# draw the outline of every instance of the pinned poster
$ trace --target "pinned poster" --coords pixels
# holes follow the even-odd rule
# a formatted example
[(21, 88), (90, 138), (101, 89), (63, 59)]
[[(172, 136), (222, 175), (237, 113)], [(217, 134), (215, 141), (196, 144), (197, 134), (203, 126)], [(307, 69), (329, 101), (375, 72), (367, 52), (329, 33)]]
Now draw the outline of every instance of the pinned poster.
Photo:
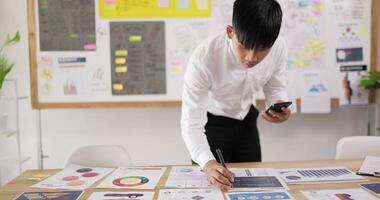
[(187, 200), (217, 200), (224, 199), (223, 193), (219, 190), (213, 189), (163, 189), (165, 190), (160, 190), (158, 200), (172, 200), (176, 199)]
[(311, 71), (309, 72), (304, 72), (302, 75), (302, 80), (301, 109), (301, 113), (331, 113), (331, 98), (329, 90), (327, 77), (327, 73), (323, 71)]
[(92, 193), (88, 200), (153, 200), (154, 196), (154, 192), (142, 192), (137, 191), (133, 192), (96, 192)]
[(364, 89), (365, 88), (360, 87), (360, 81), (362, 77), (367, 71), (367, 65), (347, 65), (345, 66), (341, 66), (340, 69), (341, 74), (340, 77), (340, 82), (341, 82), (339, 90), (340, 92), (340, 101), (339, 101), (341, 106), (352, 105), (363, 105), (368, 104), (368, 90)]
[(101, 183), (96, 188), (103, 188), (124, 189), (155, 189), (159, 181), (166, 169), (166, 167), (119, 167), (111, 174)]
[(39, 183), (32, 186), (36, 188), (53, 189), (63, 189), (78, 190), (82, 190), (87, 188), (97, 181), (101, 179), (113, 170), (113, 168), (88, 167), (77, 165), (71, 165), (54, 175)]
[(347, 189), (327, 190), (321, 190), (305, 191), (301, 191), (303, 195), (307, 197), (307, 199), (312, 200), (363, 200), (376, 200), (378, 199), (364, 190), (359, 188), (354, 188), (352, 189)]

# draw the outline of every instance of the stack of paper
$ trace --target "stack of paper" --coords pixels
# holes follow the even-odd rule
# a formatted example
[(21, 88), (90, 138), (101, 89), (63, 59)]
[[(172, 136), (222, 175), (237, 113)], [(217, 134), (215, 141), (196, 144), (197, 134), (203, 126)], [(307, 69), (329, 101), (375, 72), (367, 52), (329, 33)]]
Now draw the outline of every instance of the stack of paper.
[(348, 169), (344, 167), (325, 167), (321, 168), (302, 168), (280, 169), (277, 170), (282, 178), (288, 183), (291, 184), (316, 183), (317, 182), (341, 182), (356, 181), (360, 181), (367, 180), (362, 177), (354, 174), (353, 172)]
[[(288, 189), (285, 183), (278, 177), (278, 173), (274, 170), (269, 168), (257, 168), (253, 169), (243, 168), (228, 168), (236, 175), (233, 185), (233, 190), (277, 190), (282, 189), (280, 190)], [(213, 187), (209, 184), (206, 174), (202, 171), (200, 167), (173, 167), (166, 183), (166, 188), (209, 188)]]
[(358, 172), (359, 175), (366, 175), (379, 176), (380, 178), (380, 157), (370, 156), (366, 156), (366, 157), (361, 167)]

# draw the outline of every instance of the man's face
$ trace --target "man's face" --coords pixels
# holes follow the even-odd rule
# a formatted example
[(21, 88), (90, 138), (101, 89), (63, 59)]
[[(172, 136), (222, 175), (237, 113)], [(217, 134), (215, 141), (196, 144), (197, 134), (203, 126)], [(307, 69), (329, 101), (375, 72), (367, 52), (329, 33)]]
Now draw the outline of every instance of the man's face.
[(232, 26), (228, 26), (227, 28), (227, 32), (228, 36), (232, 41), (232, 43), (236, 58), (237, 58), (239, 63), (246, 68), (252, 68), (262, 61), (269, 53), (271, 49), (272, 48), (269, 48), (264, 50), (246, 49), (238, 40), (235, 33), (234, 32)]

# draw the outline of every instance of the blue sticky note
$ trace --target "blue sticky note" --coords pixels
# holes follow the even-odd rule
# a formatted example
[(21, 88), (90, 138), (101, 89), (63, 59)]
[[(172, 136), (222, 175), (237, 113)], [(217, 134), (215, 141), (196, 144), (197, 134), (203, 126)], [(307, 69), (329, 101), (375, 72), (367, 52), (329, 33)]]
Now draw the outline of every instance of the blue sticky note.
[(178, 8), (185, 9), (186, 9), (190, 8), (190, 0), (178, 0)]

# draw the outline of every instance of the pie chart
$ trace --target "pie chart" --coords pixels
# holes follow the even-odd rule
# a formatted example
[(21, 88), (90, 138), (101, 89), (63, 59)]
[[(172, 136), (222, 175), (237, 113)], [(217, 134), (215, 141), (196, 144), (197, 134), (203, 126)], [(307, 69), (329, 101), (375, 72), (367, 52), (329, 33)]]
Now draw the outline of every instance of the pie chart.
[(117, 186), (124, 187), (128, 187), (139, 186), (144, 184), (150, 181), (149, 180), (149, 179), (145, 177), (139, 176), (125, 176), (127, 177), (122, 177), (114, 180), (112, 183)]

